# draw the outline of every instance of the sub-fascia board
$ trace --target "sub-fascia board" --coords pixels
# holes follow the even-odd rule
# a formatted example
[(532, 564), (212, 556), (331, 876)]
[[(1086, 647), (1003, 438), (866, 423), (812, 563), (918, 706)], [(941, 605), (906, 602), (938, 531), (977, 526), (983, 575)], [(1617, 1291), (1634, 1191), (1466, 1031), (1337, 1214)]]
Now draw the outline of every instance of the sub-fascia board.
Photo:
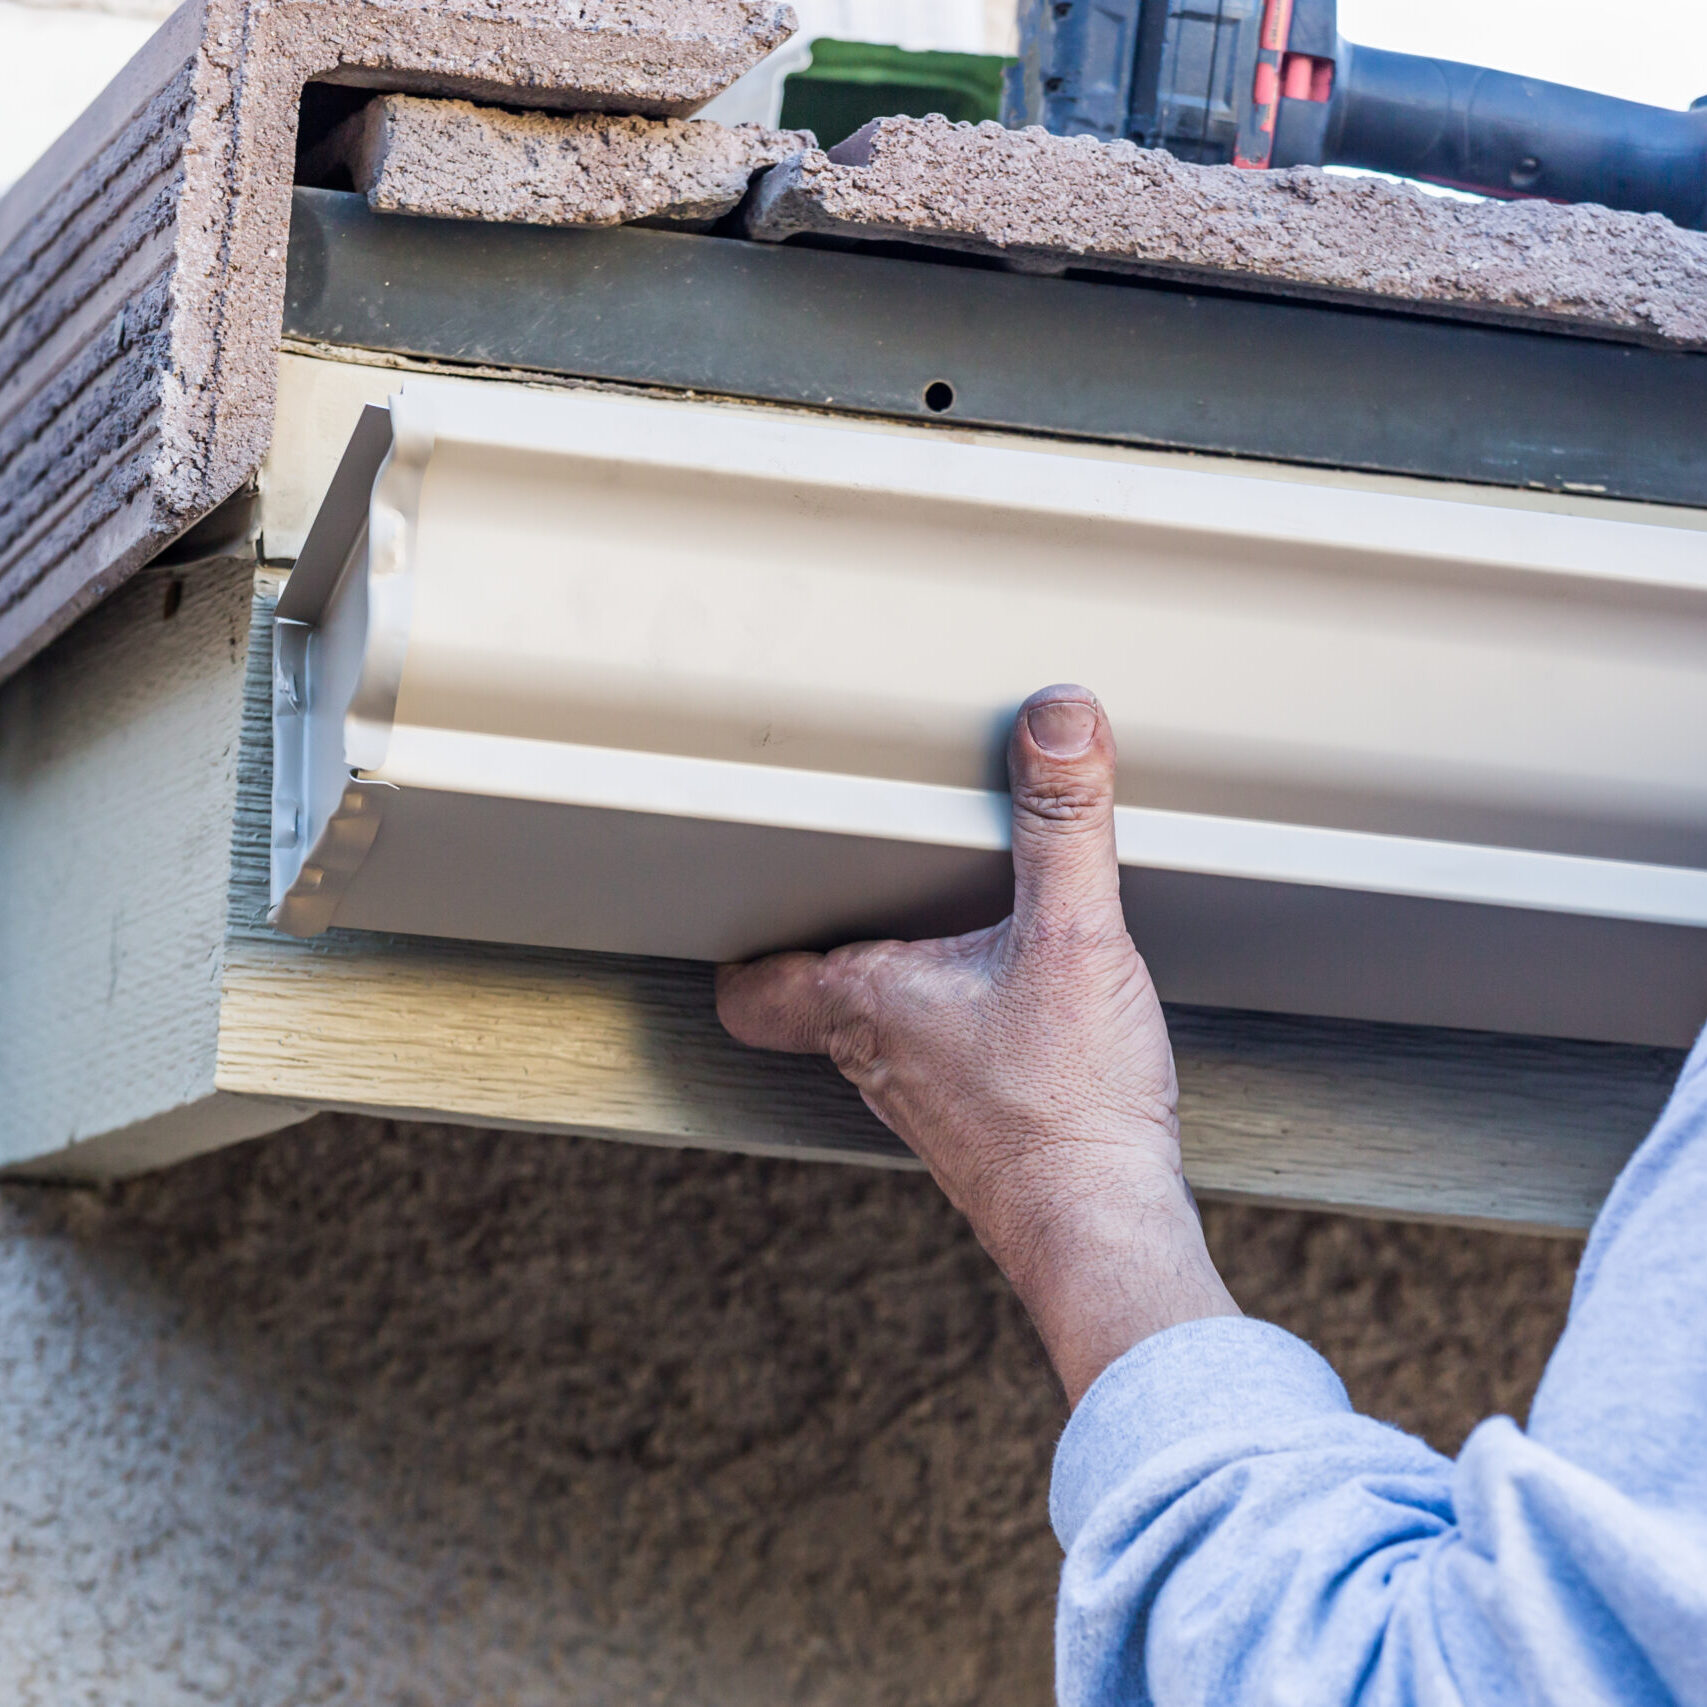
[(264, 562), (286, 570), (298, 560), (365, 408), (384, 408), (390, 397), (402, 388), (408, 372), (387, 361), (339, 360), (288, 352), (279, 358), (279, 397), (272, 442), (257, 479), (260, 494), (259, 551)]
[[(219, 1083), (245, 1095), (292, 1098), (359, 1113), (881, 1167), (913, 1165), (826, 1062), (742, 1051), (723, 1034), (713, 1014), (710, 970), (677, 963), (334, 932), (314, 943), (250, 933), (227, 950)], [(1586, 1230), (1625, 1160), (1655, 1120), (1682, 1060), (1677, 1052), (1176, 1009), (1169, 1015), (1182, 1093), (1181, 1123), (1187, 1173), (1199, 1194), (1395, 1218), (1569, 1233)]]
[(225, 560), (143, 573), (0, 688), (0, 1166), (63, 1177), (89, 1177), (157, 1164), (292, 1122), (300, 1109), (221, 1096), (215, 1086), (230, 836), (236, 794), (241, 700), (253, 591), (253, 561)]

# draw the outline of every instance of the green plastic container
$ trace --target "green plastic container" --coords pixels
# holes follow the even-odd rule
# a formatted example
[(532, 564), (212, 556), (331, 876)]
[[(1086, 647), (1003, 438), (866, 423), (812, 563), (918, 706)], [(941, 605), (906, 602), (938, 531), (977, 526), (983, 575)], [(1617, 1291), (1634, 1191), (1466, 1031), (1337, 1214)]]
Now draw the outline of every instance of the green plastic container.
[(999, 119), (1005, 70), (1011, 61), (1000, 56), (944, 52), (916, 52), (885, 45), (820, 38), (812, 42), (812, 64), (785, 81), (781, 124), (786, 128), (810, 128), (824, 147), (836, 145), (875, 117), (900, 115), (918, 117), (938, 112), (955, 121), (975, 122)]

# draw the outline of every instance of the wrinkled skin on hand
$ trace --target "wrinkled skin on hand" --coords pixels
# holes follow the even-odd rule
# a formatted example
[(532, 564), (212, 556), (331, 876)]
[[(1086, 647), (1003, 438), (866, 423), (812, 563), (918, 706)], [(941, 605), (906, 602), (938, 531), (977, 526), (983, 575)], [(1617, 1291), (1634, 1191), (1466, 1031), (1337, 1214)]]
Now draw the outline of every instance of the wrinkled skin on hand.
[(827, 955), (785, 954), (718, 973), (718, 1013), (734, 1037), (756, 1048), (828, 1054), (883, 1122), (917, 1153), (1017, 1288), (1075, 1405), (1100, 1371), (1139, 1340), (1179, 1322), (1238, 1312), (1211, 1264), (1180, 1164), (1176, 1076), (1160, 1002), (1121, 913), (1113, 818), (1115, 747), (1107, 717), (1087, 690), (1067, 686), (1045, 689), (1022, 706), (1009, 747), (1016, 898), (1012, 915), (994, 928), (938, 942), (858, 944)]

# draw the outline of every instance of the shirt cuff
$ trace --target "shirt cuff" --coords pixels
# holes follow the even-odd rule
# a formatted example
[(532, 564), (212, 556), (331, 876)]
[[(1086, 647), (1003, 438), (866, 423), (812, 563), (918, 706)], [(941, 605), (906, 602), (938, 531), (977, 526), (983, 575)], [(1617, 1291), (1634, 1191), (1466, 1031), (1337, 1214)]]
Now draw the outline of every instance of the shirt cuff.
[(1256, 1443), (1259, 1437), (1313, 1418), (1348, 1413), (1352, 1408), (1344, 1386), (1329, 1364), (1308, 1345), (1274, 1324), (1228, 1315), (1183, 1324), (1151, 1336), (1106, 1369), (1081, 1400), (1068, 1423), (1055, 1455), (1050, 1501), (1050, 1518), (1063, 1549), (1068, 1550), (1098, 1503), (1144, 1463), (1184, 1440), (1217, 1431), (1235, 1428)]

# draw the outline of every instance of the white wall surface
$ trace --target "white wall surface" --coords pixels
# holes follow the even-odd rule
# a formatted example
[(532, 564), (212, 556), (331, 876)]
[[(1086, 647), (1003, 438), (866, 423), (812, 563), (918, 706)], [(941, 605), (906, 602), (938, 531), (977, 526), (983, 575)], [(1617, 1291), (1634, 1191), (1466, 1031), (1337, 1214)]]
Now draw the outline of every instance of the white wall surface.
[(1682, 108), (1707, 91), (1707, 6), (1696, 0), (1485, 0), (1347, 0), (1338, 0), (1339, 28), (1348, 39), (1373, 47), (1468, 62), (1662, 106)]
[(82, 4), (46, 3), (42, 0), (0, 0), (0, 192), (10, 185), (83, 110), (173, 8), (174, 0), (86, 0)]

